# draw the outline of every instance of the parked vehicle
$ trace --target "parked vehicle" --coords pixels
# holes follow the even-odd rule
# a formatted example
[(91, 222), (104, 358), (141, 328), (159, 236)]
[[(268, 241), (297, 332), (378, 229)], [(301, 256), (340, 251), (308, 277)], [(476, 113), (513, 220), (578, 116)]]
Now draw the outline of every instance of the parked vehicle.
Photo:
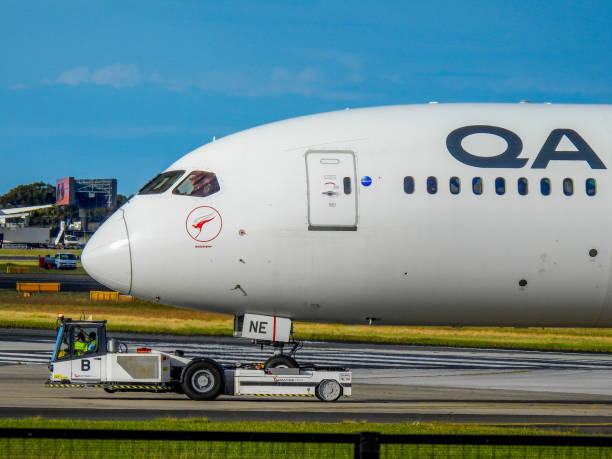
[(186, 357), (182, 351), (177, 350), (171, 353), (144, 347), (129, 352), (126, 344), (106, 336), (106, 321), (71, 320), (60, 314), (58, 318), (58, 328), (55, 346), (49, 365), (50, 374), (46, 386), (54, 388), (75, 388), (102, 387), (107, 393), (122, 392), (172, 392), (183, 393), (193, 400), (212, 400), (221, 395), (258, 396), (316, 397), (321, 401), (332, 402), (342, 397), (350, 397), (352, 393), (352, 374), (348, 368), (322, 367), (309, 364), (293, 368), (282, 367), (265, 368), (263, 363), (246, 363), (231, 365), (223, 365), (209, 358), (201, 357)]
[(53, 257), (49, 255), (45, 256), (42, 262), (39, 258), (39, 266), (49, 269), (77, 269), (77, 257), (73, 253), (65, 252), (59, 252)]

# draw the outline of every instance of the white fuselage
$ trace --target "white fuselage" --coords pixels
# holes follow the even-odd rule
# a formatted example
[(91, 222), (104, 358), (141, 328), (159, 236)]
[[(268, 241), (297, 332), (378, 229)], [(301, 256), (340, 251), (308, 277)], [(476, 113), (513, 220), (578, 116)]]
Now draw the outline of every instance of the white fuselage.
[[(83, 252), (83, 264), (93, 277), (112, 287), (141, 298), (181, 307), (232, 314), (259, 313), (309, 321), (363, 323), (374, 317), (379, 324), (559, 326), (612, 326), (612, 194), (608, 169), (612, 164), (612, 106), (560, 105), (438, 104), (421, 106), (400, 106), (341, 111), (288, 120), (248, 130), (205, 145), (175, 162), (167, 171), (214, 171), (221, 190), (207, 197), (176, 195), (171, 190), (158, 194), (136, 195), (100, 228)], [(208, 236), (193, 231), (195, 211), (213, 217)], [(436, 177), (437, 193), (428, 193), (427, 177)], [(505, 179), (505, 194), (496, 194), (496, 178)], [(518, 179), (527, 179), (528, 194), (518, 193)], [(550, 195), (542, 195), (541, 179), (550, 179)], [(405, 193), (405, 176), (414, 180), (414, 193)], [(473, 193), (473, 178), (482, 179), (482, 194)], [(572, 179), (573, 194), (565, 195), (563, 180)], [(450, 177), (460, 184), (458, 195), (450, 192)], [(448, 138), (452, 132), (471, 125), (458, 136)], [(586, 195), (587, 179), (591, 191), (595, 183), (595, 195)], [(458, 145), (471, 156), (457, 154)]]

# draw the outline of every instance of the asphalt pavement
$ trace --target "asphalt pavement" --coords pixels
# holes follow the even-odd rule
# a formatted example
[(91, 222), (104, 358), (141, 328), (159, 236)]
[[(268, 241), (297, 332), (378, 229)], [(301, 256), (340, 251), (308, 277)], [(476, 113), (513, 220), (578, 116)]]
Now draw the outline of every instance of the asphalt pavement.
[(38, 283), (51, 282), (61, 282), (61, 291), (72, 292), (81, 292), (93, 290), (101, 290), (108, 291), (109, 289), (96, 281), (87, 274), (72, 274), (53, 271), (48, 273), (32, 274), (14, 274), (0, 273), (0, 288), (7, 289), (16, 289), (16, 282), (34, 282)]
[[(54, 343), (52, 331), (0, 330), (0, 417), (23, 417), (40, 415), (45, 417), (91, 419), (150, 419), (170, 416), (179, 418), (204, 417), (215, 421), (250, 420), (271, 420), (337, 422), (343, 421), (394, 422), (449, 422), (500, 425), (531, 426), (554, 429), (576, 429), (586, 433), (612, 433), (612, 356), (608, 354), (573, 353), (385, 345), (327, 342), (306, 342), (297, 355), (298, 361), (326, 365), (349, 366), (353, 372), (353, 397), (326, 404), (315, 399), (260, 398), (223, 396), (214, 401), (198, 402), (190, 400), (181, 394), (127, 393), (106, 394), (102, 389), (51, 389), (44, 386), (48, 373), (47, 364)], [(241, 361), (262, 361), (271, 355), (270, 349), (261, 350), (245, 341), (229, 337), (176, 337), (113, 333), (131, 349), (145, 345), (164, 351), (183, 350), (187, 356), (207, 356), (225, 364)]]

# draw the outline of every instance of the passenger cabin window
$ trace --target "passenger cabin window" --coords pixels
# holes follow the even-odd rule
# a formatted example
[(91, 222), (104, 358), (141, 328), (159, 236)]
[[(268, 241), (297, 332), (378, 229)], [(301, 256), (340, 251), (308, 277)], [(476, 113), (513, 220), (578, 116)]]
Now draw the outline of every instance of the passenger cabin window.
[(505, 179), (501, 177), (499, 177), (495, 179), (495, 186), (496, 194), (501, 195), (505, 194)]
[(541, 193), (541, 194), (546, 196), (550, 195), (551, 191), (551, 184), (550, 179), (546, 178), (542, 178), (540, 183)]
[(480, 177), (474, 177), (472, 181), (472, 186), (474, 194), (479, 195), (483, 194), (483, 189), (482, 178)]
[(570, 196), (574, 193), (573, 180), (570, 178), (565, 178), (563, 181), (563, 192), (566, 196)]
[(411, 176), (406, 176), (403, 183), (404, 191), (406, 194), (410, 194), (414, 193), (415, 186), (414, 182), (414, 178)]
[(520, 178), (519, 178), (517, 183), (518, 187), (518, 191), (520, 195), (524, 195), (523, 196), (528, 194), (528, 182), (527, 178), (522, 177)]
[(437, 193), (437, 181), (436, 177), (431, 176), (427, 178), (427, 191), (429, 194), (433, 194)]
[(159, 174), (145, 185), (140, 190), (138, 194), (159, 194), (164, 192), (170, 188), (184, 173), (184, 169), (179, 171), (170, 171)]
[(199, 171), (193, 171), (173, 190), (173, 194), (202, 197), (205, 197), (213, 194), (219, 191), (220, 187), (216, 176), (213, 172)]
[(588, 178), (586, 181), (586, 194), (589, 196), (594, 196), (596, 193), (596, 180), (593, 178)]
[(450, 178), (449, 185), (450, 191), (451, 193), (456, 195), (456, 194), (460, 193), (460, 179), (455, 176)]

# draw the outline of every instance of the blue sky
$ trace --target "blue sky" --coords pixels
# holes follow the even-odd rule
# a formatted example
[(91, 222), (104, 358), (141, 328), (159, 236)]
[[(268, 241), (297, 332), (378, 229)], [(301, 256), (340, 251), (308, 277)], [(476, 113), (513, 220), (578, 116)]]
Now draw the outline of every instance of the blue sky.
[(526, 99), (535, 102), (612, 103), (612, 1), (551, 1), (529, 2), (489, 1), (370, 2), (348, 1), (275, 2), (135, 1), (3, 1), (0, 5), (0, 194), (19, 184), (42, 180), (54, 184), (57, 177), (118, 178), (119, 193), (130, 194), (177, 158), (212, 139), (267, 122), (313, 113), (350, 107), (429, 102), (516, 102)]

